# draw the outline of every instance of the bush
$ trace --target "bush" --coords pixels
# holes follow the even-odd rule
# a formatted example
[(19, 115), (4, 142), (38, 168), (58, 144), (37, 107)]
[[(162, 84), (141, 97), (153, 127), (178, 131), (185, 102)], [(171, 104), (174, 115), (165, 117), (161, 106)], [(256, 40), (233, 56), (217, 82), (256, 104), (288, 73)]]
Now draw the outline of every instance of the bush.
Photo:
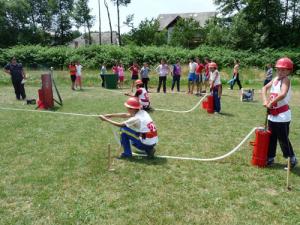
[(115, 61), (121, 61), (127, 68), (135, 59), (139, 64), (146, 62), (153, 66), (158, 64), (163, 57), (170, 63), (174, 63), (178, 57), (183, 63), (187, 63), (189, 57), (197, 57), (201, 58), (208, 57), (217, 63), (220, 68), (233, 66), (234, 59), (240, 59), (241, 65), (246, 67), (253, 66), (263, 68), (266, 64), (271, 63), (275, 64), (277, 59), (284, 56), (290, 57), (295, 62), (295, 71), (300, 69), (300, 50), (280, 49), (276, 50), (270, 48), (262, 49), (256, 52), (250, 50), (246, 51), (236, 51), (220, 47), (216, 47), (202, 46), (192, 50), (177, 47), (163, 46), (162, 47), (148, 46), (141, 47), (130, 45), (121, 47), (112, 45), (92, 45), (87, 47), (83, 47), (75, 49), (66, 46), (56, 47), (44, 47), (37, 45), (33, 46), (17, 46), (7, 49), (0, 49), (0, 64), (3, 66), (14, 56), (27, 67), (34, 68), (47, 68), (51, 66), (58, 69), (66, 68), (69, 62), (73, 60), (79, 60), (86, 68), (95, 69), (99, 68), (100, 64), (105, 63), (107, 67), (111, 67)]

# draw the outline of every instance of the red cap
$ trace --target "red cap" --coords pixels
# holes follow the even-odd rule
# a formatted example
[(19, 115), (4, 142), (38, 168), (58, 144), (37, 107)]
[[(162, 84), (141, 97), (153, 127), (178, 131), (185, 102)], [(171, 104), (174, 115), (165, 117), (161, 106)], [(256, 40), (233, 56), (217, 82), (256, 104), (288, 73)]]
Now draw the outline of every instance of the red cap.
[(278, 68), (293, 70), (293, 64), (292, 60), (286, 57), (282, 58), (280, 58), (276, 63), (275, 67)]
[(218, 68), (217, 64), (214, 62), (212, 62), (208, 64), (208, 67), (211, 68)]

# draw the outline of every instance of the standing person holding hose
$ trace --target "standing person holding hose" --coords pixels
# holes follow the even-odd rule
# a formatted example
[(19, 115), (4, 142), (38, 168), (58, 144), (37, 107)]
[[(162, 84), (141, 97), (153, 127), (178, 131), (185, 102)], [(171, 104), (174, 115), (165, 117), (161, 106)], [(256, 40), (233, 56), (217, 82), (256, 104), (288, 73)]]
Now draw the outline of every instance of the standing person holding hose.
[[(267, 166), (273, 165), (276, 154), (277, 139), (280, 145), (284, 158), (290, 158), (290, 164), (292, 169), (297, 165), (297, 160), (288, 136), (289, 136), (289, 127), (291, 120), (291, 111), (288, 104), (290, 100), (291, 94), (291, 83), (288, 77), (291, 73), (293, 69), (293, 62), (288, 58), (280, 58), (276, 63), (275, 68), (276, 66), (277, 75), (274, 79), (265, 85), (262, 90), (263, 104), (268, 110), (268, 125), (271, 132), (269, 148), (268, 153), (268, 157)], [(268, 90), (270, 90), (269, 97), (267, 95)], [(286, 165), (285, 169), (289, 168)]]

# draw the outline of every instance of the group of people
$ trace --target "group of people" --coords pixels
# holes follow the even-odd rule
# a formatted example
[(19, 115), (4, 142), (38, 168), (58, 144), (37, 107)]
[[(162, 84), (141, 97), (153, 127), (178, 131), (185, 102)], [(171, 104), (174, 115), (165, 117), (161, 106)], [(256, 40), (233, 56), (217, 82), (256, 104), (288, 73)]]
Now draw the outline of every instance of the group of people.
[[(284, 157), (290, 160), (290, 168), (293, 169), (297, 164), (297, 160), (291, 143), (289, 139), (289, 127), (291, 120), (291, 111), (288, 104), (290, 100), (291, 92), (291, 83), (288, 77), (293, 70), (293, 62), (288, 58), (281, 58), (276, 63), (277, 76), (266, 84), (262, 90), (263, 102), (263, 106), (267, 108), (268, 114), (268, 127), (271, 132), (270, 142), (268, 152), (267, 166), (273, 166), (275, 159), (277, 142), (279, 142)], [(128, 113), (108, 114), (100, 115), (100, 119), (110, 123), (121, 128), (121, 133), (120, 137), (122, 146), (124, 151), (120, 157), (123, 158), (128, 158), (132, 157), (132, 154), (130, 142), (137, 148), (145, 152), (149, 157), (153, 157), (156, 149), (154, 148), (158, 141), (157, 129), (151, 117), (142, 107), (142, 99), (136, 97), (137, 95), (130, 97), (124, 104), (127, 109)], [(214, 106), (217, 113), (220, 106), (220, 99), (222, 91), (222, 87), (219, 73), (215, 62), (210, 62), (208, 66), (210, 73), (210, 87), (214, 98), (215, 104)], [(115, 117), (126, 118), (128, 119), (123, 122), (117, 122), (111, 119)], [(142, 81), (138, 80), (136, 83), (138, 89), (142, 85)], [(237, 78), (238, 74), (238, 70), (237, 66), (234, 74)], [(164, 64), (163, 60), (159, 68), (162, 69)], [(289, 168), (288, 166), (285, 166), (285, 170)], [(165, 79), (161, 79), (163, 83)], [(190, 63), (193, 63), (191, 59)]]
[[(193, 94), (194, 87), (196, 84), (197, 88), (196, 95), (201, 95), (201, 93), (205, 93), (207, 88), (209, 85), (209, 76), (210, 72), (208, 66), (210, 62), (209, 58), (205, 58), (204, 62), (206, 63), (202, 64), (199, 58), (194, 59), (190, 59), (189, 67), (188, 84), (188, 93)], [(172, 80), (171, 91), (173, 92), (176, 85), (177, 92), (180, 92), (180, 82), (182, 74), (182, 69), (180, 59), (176, 59), (175, 63), (171, 65), (167, 64), (166, 60), (162, 59), (159, 65), (155, 69), (155, 71), (158, 75), (158, 81), (157, 92), (159, 93), (162, 87), (164, 93), (168, 92), (167, 91), (166, 84), (167, 80), (167, 76), (170, 74), (172, 76)], [(149, 88), (148, 84), (150, 80), (149, 75), (151, 70), (148, 63), (144, 62), (141, 68), (135, 60), (128, 69), (131, 74), (131, 91), (133, 91), (135, 85), (135, 81), (139, 79), (142, 81), (147, 92), (149, 92)], [(112, 66), (112, 72), (118, 75), (118, 82), (119, 88), (123, 88), (124, 80), (125, 75), (124, 74), (125, 69), (122, 63), (116, 63)], [(102, 87), (104, 87), (104, 76), (107, 72), (106, 66), (104, 63), (100, 68), (100, 75), (102, 79)], [(205, 89), (202, 92), (202, 87)]]
[(71, 88), (72, 90), (76, 90), (79, 86), (79, 90), (82, 90), (82, 68), (83, 68), (79, 61), (72, 61), (68, 66), (69, 71), (71, 80)]
[[(158, 141), (157, 129), (152, 119), (146, 110), (150, 109), (150, 103), (147, 88), (143, 86), (148, 83), (149, 79), (148, 75), (150, 70), (146, 62), (140, 71), (138, 66), (135, 62), (129, 69), (132, 73), (133, 85), (137, 86), (135, 95), (128, 94), (130, 97), (124, 104), (127, 109), (127, 113), (106, 114), (99, 116), (101, 120), (106, 121), (116, 126), (121, 127), (121, 143), (124, 151), (120, 157), (132, 157), (131, 143), (139, 149), (144, 151), (149, 157), (153, 157), (155, 152), (155, 146)], [(268, 115), (268, 127), (271, 133), (268, 155), (267, 165), (272, 166), (275, 162), (277, 142), (279, 142), (284, 157), (289, 158), (291, 167), (294, 168), (297, 164), (297, 160), (291, 143), (289, 139), (289, 126), (292, 118), (289, 103), (291, 96), (291, 82), (288, 76), (292, 73), (294, 66), (291, 59), (285, 57), (279, 59), (276, 63), (276, 77), (272, 79), (273, 73), (271, 64), (269, 64), (264, 85), (262, 89), (263, 105), (267, 109)], [(209, 81), (209, 87), (214, 99), (214, 104), (215, 112), (219, 113), (221, 109), (220, 101), (222, 93), (222, 87), (220, 75), (216, 62), (210, 62), (205, 65), (201, 65), (200, 60), (196, 59), (195, 63), (191, 58), (189, 66), (189, 93), (193, 93), (193, 85), (199, 81)], [(17, 100), (26, 99), (24, 84), (26, 77), (22, 64), (18, 63), (14, 56), (10, 62), (4, 67), (4, 71), (10, 75)], [(170, 68), (163, 59), (160, 65), (155, 69), (159, 74), (159, 84), (157, 90), (158, 93), (163, 83), (163, 91), (166, 92), (166, 76), (170, 72)], [(75, 90), (75, 80), (81, 89), (81, 74), (82, 67), (78, 61), (76, 65), (73, 61), (69, 66), (70, 74), (72, 82), (72, 90)], [(179, 60), (173, 66), (172, 72), (173, 78), (172, 91), (176, 82), (178, 92), (181, 73), (181, 67)], [(241, 89), (241, 86), (238, 78), (239, 74), (239, 62), (237, 61), (234, 68), (233, 77)], [(111, 119), (116, 117), (127, 118), (125, 122), (117, 122)], [(141, 80), (138, 79), (139, 72), (142, 75)], [(197, 87), (197, 91), (201, 92), (201, 86)], [(208, 69), (208, 76), (207, 73), (206, 66)]]

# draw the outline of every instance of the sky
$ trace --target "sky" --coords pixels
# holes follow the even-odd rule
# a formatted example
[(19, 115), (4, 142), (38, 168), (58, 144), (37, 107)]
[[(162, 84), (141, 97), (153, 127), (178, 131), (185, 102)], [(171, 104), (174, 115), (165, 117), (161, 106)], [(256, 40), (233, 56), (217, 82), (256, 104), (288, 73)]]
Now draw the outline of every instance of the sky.
[[(169, 13), (179, 13), (202, 12), (207, 12), (216, 11), (217, 7), (213, 4), (213, 0), (131, 0), (131, 3), (126, 7), (120, 7), (120, 15), (121, 33), (125, 33), (131, 30), (125, 25), (123, 25), (123, 21), (125, 21), (127, 15), (134, 14), (134, 27), (138, 26), (140, 22), (146, 18), (150, 19), (155, 18), (160, 14)], [(92, 31), (99, 31), (99, 21), (98, 4), (98, 0), (89, 0), (89, 5), (92, 10), (92, 15), (95, 16), (95, 22)], [(104, 0), (100, 0), (101, 16), (101, 31), (109, 31), (109, 24), (106, 9), (104, 5)], [(117, 31), (117, 13), (116, 7), (112, 4), (110, 0), (107, 0), (111, 16), (113, 30)]]

